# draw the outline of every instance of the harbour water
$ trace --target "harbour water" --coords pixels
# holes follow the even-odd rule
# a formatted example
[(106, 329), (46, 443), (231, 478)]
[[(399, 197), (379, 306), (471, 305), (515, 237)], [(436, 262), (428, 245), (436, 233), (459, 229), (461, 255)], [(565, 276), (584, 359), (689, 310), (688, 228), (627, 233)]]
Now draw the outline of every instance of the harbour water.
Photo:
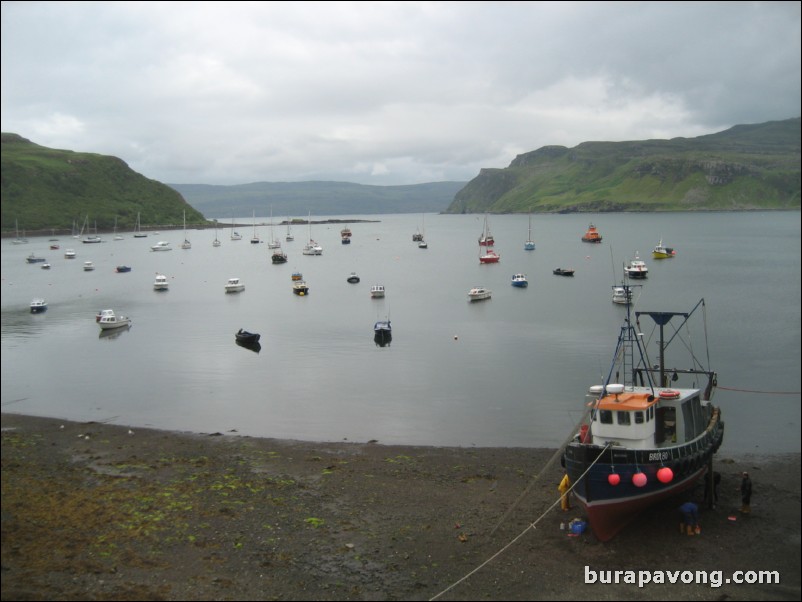
[[(692, 339), (694, 353), (707, 363), (704, 335), (708, 338), (711, 369), (717, 371), (719, 388), (714, 398), (727, 423), (723, 452), (800, 452), (800, 217), (799, 212), (620, 214), (531, 216), (536, 251), (523, 250), (528, 233), (528, 215), (489, 216), (501, 261), (494, 265), (479, 265), (477, 242), (485, 216), (409, 215), (353, 216), (351, 245), (341, 245), (338, 224), (293, 227), (294, 242), (285, 242), (286, 226), (272, 228), (290, 260), (273, 266), (267, 244), (250, 244), (251, 228), (241, 228), (242, 241), (230, 241), (230, 228), (187, 232), (193, 248), (182, 251), (183, 230), (115, 241), (109, 234), (100, 245), (61, 236), (58, 250), (49, 250), (49, 237), (34, 237), (24, 246), (2, 241), (2, 411), (186, 431), (326, 441), (345, 440), (420, 445), (554, 447), (565, 439), (582, 413), (585, 392), (608, 371), (625, 308), (611, 302), (611, 287), (622, 280), (624, 263), (638, 252), (650, 271), (635, 293), (635, 310), (689, 311), (704, 297), (706, 328)], [(107, 307), (133, 318), (132, 328), (100, 338), (95, 313)], [(379, 348), (373, 341), (373, 322), (387, 318), (393, 323), (392, 344)], [(262, 334), (259, 354), (235, 345), (234, 334), (240, 328)], [(650, 252), (660, 239), (678, 251), (675, 258), (656, 261)], [(306, 297), (292, 294), (291, 272), (300, 271), (310, 287)], [(492, 289), (490, 300), (470, 303), (466, 292), (475, 285)], [(324, 247), (322, 256), (304, 256), (300, 251), (310, 235)], [(591, 221), (603, 236), (601, 245), (579, 241)], [(223, 285), (233, 276), (243, 280), (245, 291), (226, 295)], [(35, 296), (47, 299), (49, 311), (31, 315), (28, 305)], [(169, 291), (155, 292), (152, 285), (157, 271), (169, 276)], [(519, 271), (528, 275), (528, 288), (511, 287), (510, 277)], [(424, 225), (428, 249), (419, 249), (411, 236)], [(31, 253), (47, 258), (49, 271), (24, 260)], [(371, 299), (369, 289), (374, 283), (386, 286), (385, 299)], [(150, 252), (157, 240), (170, 240), (173, 252)], [(553, 276), (556, 267), (575, 268), (575, 277)], [(261, 225), (256, 234), (265, 242), (271, 238), (271, 228)], [(357, 285), (345, 281), (352, 271), (362, 278)], [(115, 273), (120, 263), (133, 267), (129, 273)], [(76, 250), (76, 260), (63, 258), (67, 248)], [(96, 269), (82, 271), (88, 259)], [(223, 243), (213, 248), (215, 234)]]

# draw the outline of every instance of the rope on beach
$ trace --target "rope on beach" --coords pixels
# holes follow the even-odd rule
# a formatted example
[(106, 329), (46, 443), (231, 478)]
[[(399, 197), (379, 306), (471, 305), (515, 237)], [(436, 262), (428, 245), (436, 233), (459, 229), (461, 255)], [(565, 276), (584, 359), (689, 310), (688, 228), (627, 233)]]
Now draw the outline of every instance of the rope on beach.
[[(476, 573), (504, 552), (509, 548), (529, 531), (536, 528), (537, 524), (561, 502), (562, 493), (554, 503), (547, 508), (535, 521), (531, 523), (520, 533), (485, 561), (458, 580), (434, 596), (429, 598), (429, 602), (435, 600), (461, 583)], [(574, 488), (598, 461), (602, 456), (611, 446), (609, 443), (599, 454), (580, 477), (571, 485), (564, 495), (570, 494)]]
[(764, 391), (752, 390), (737, 388), (724, 387), (720, 385), (716, 388), (730, 391), (739, 392), (760, 394), (783, 395), (799, 395), (802, 393), (799, 391)]

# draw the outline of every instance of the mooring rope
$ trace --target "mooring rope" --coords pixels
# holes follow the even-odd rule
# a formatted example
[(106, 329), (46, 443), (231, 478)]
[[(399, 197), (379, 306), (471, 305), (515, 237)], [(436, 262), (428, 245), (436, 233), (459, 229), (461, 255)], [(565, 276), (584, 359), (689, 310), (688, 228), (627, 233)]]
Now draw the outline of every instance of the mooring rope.
[[(476, 573), (500, 555), (509, 548), (530, 530), (535, 528), (538, 523), (562, 501), (562, 493), (554, 503), (549, 506), (535, 521), (530, 523), (526, 528), (495, 553), (482, 563), (458, 580), (429, 599), (430, 602), (437, 599)], [(574, 488), (598, 461), (602, 456), (612, 445), (608, 444), (601, 450), (599, 454), (580, 477), (571, 485), (564, 495), (569, 495)]]
[(784, 395), (798, 395), (802, 394), (802, 392), (798, 391), (764, 391), (752, 390), (737, 388), (726, 387), (719, 385), (716, 388), (731, 391), (740, 392), (761, 394)]

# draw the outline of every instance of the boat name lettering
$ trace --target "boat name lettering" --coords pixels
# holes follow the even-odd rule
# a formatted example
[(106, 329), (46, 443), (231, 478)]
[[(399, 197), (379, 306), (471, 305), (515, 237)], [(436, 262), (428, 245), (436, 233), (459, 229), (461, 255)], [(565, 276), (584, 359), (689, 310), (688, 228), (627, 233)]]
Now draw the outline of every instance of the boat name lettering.
[(670, 458), (670, 454), (667, 450), (662, 452), (655, 452), (649, 453), (648, 459), (649, 461), (662, 460), (666, 460)]

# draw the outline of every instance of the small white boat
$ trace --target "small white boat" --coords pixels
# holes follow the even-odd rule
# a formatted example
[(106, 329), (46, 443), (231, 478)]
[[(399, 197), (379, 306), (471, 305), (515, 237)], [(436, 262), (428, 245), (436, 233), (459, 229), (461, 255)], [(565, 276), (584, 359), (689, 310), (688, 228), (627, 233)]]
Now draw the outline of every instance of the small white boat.
[(370, 294), (372, 298), (381, 298), (385, 297), (385, 289), (384, 285), (378, 284), (371, 287)]
[(30, 305), (30, 309), (31, 313), (41, 313), (47, 310), (47, 304), (45, 300), (41, 298), (36, 298), (31, 301)]
[(41, 269), (49, 269), (51, 268), (51, 264), (47, 263), (43, 263), (45, 264), (42, 264)]
[(613, 286), (612, 302), (614, 303), (624, 305), (629, 305), (632, 301), (632, 290), (630, 287), (618, 286)]
[(474, 287), (469, 290), (468, 294), (469, 300), (474, 301), (483, 300), (491, 298), (492, 292), (488, 289), (484, 287)]
[(72, 249), (66, 249), (64, 255), (65, 259), (72, 259), (76, 258), (76, 252)]
[(85, 261), (83, 265), (83, 270), (86, 271), (93, 271), (95, 268), (92, 261)]
[(165, 241), (158, 241), (155, 245), (151, 246), (151, 251), (171, 251), (172, 249), (169, 242)]
[(169, 282), (166, 276), (157, 272), (154, 282), (153, 288), (157, 291), (168, 290), (169, 288)]
[(352, 283), (358, 283), (360, 282), (360, 278), (357, 274), (356, 272), (351, 272), (349, 276), (347, 278), (347, 282)]
[(648, 269), (644, 261), (639, 258), (639, 254), (636, 252), (634, 257), (624, 268), (625, 275), (629, 278), (636, 279), (645, 279), (648, 274)]
[(130, 318), (122, 315), (118, 316), (112, 310), (108, 309), (102, 311), (100, 318), (97, 322), (102, 330), (109, 330), (128, 326), (132, 323)]
[(225, 292), (228, 293), (240, 292), (245, 290), (245, 286), (240, 280), (239, 278), (229, 278), (225, 286)]

